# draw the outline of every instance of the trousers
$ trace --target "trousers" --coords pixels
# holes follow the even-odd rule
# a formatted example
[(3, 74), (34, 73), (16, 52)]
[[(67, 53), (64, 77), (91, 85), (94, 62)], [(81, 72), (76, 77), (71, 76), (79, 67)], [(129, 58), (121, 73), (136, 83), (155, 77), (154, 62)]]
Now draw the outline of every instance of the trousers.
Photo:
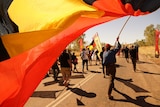
[(109, 84), (108, 91), (108, 95), (111, 95), (112, 91), (112, 90), (114, 87), (114, 81), (116, 73), (116, 65), (114, 63), (106, 65), (106, 73), (109, 77)]

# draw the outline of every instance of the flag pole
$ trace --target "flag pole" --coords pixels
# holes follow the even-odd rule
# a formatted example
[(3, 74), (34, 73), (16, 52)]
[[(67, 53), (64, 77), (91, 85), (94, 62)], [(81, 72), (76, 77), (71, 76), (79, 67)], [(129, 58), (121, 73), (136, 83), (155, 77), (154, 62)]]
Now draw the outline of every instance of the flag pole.
[(131, 15), (130, 15), (125, 22), (120, 31), (116, 39), (114, 46), (116, 45), (117, 38), (119, 38), (121, 33), (122, 33), (123, 30), (127, 23), (131, 17)]
[(128, 21), (131, 17), (131, 15), (130, 15), (125, 22), (118, 35), (117, 38), (119, 38), (119, 37), (122, 32)]

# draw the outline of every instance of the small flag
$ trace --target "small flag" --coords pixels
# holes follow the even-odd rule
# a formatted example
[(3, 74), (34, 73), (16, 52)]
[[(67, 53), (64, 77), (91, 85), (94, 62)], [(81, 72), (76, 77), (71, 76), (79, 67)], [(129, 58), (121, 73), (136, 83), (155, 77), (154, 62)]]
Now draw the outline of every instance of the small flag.
[(93, 38), (94, 42), (96, 45), (97, 50), (100, 52), (102, 51), (102, 48), (99, 36), (98, 37), (98, 33), (96, 33)]

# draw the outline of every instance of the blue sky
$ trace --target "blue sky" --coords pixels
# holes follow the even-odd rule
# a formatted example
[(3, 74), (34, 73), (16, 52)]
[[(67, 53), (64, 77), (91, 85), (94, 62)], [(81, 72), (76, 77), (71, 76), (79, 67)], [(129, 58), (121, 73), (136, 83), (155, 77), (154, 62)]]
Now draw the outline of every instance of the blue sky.
[[(120, 41), (122, 43), (133, 43), (137, 40), (141, 40), (145, 38), (144, 36), (144, 32), (145, 28), (151, 24), (153, 24), (155, 28), (158, 25), (156, 24), (160, 24), (160, 9), (158, 9), (158, 10), (150, 14), (136, 17), (132, 16), (131, 17), (125, 26), (120, 36), (119, 42)], [(92, 40), (92, 38), (95, 34), (97, 32), (99, 36), (101, 42), (113, 44), (112, 45), (115, 43), (116, 38), (118, 35), (124, 24), (128, 18), (130, 16), (127, 16), (125, 17), (108, 22), (105, 23), (91, 28), (85, 32), (83, 33), (87, 35), (86, 36), (84, 40), (87, 41), (88, 45)]]

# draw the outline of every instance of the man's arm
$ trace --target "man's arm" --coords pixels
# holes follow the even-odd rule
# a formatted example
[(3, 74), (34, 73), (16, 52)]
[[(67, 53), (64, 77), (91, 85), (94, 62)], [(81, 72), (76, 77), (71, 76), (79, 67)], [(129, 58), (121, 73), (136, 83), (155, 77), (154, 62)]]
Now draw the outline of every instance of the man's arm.
[(119, 42), (119, 37), (117, 37), (116, 45), (115, 50), (116, 54), (121, 48), (121, 44)]

